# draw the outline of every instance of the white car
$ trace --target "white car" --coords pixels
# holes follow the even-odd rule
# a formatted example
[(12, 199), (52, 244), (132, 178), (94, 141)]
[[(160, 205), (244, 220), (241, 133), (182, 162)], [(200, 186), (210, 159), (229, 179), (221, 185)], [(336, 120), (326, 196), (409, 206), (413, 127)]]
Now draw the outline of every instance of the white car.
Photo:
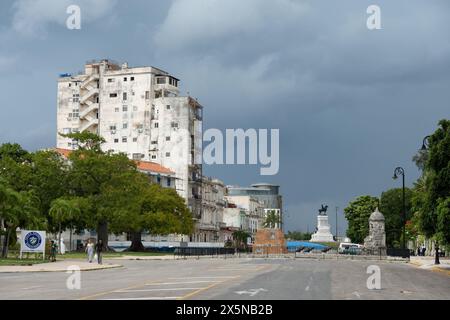
[(363, 246), (363, 245), (352, 243), (340, 243), (338, 250), (339, 253), (347, 253), (351, 250), (362, 250)]

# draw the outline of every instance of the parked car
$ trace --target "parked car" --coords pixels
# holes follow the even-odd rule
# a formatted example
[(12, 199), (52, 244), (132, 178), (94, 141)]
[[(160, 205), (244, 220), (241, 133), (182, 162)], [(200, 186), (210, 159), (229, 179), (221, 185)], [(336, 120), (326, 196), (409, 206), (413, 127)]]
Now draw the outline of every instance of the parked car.
[(354, 255), (357, 254), (361, 254), (363, 247), (363, 245), (351, 243), (342, 243), (339, 245), (338, 252), (338, 253), (343, 254), (350, 254)]

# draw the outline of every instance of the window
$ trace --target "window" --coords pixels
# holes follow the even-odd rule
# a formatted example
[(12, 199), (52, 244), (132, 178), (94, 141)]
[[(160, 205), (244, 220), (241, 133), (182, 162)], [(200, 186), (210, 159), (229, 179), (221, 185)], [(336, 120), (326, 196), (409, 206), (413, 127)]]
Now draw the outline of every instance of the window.
[(127, 129), (128, 127), (128, 123), (123, 123), (123, 129)]
[(167, 187), (170, 187), (171, 185), (171, 178), (167, 178)]
[(127, 77), (124, 77), (123, 80), (125, 82), (127, 82)]
[(111, 93), (110, 96), (110, 98), (116, 98), (117, 97), (117, 93)]
[(137, 142), (137, 137), (134, 137), (133, 140), (133, 142)]
[(148, 110), (147, 109), (144, 113), (144, 117), (147, 117), (147, 119), (150, 115), (150, 111)]
[(157, 79), (157, 84), (165, 84), (166, 82), (166, 78), (164, 77), (160, 77), (158, 78)]
[(170, 157), (170, 152), (166, 152), (166, 157)]
[(114, 82), (114, 79), (112, 78), (108, 78), (108, 83), (110, 83)]
[(133, 153), (132, 157), (134, 161), (135, 160), (139, 160), (143, 158), (143, 155), (139, 153)]
[(123, 94), (123, 100), (126, 101), (127, 99), (127, 94), (125, 91)]
[(71, 85), (73, 84), (69, 83), (68, 86), (71, 87)]
[(157, 141), (151, 141), (151, 144), (154, 145), (158, 143)]
[(128, 111), (128, 107), (127, 106), (123, 106), (122, 110), (123, 112), (127, 112)]
[(166, 109), (169, 110), (171, 109), (171, 106), (170, 105), (166, 105)]
[(63, 134), (70, 134), (71, 132), (71, 128), (63, 128)]
[(159, 124), (160, 123), (156, 122), (154, 127), (157, 128), (159, 128)]
[(127, 142), (127, 137), (122, 137), (122, 142), (125, 143)]
[(156, 155), (152, 155), (151, 158), (152, 160), (153, 158), (153, 160), (157, 158), (157, 156)]
[(116, 130), (116, 125), (111, 125), (110, 128), (111, 132), (112, 131)]
[(134, 81), (134, 79), (136, 78), (132, 77), (131, 76), (130, 81)]
[(119, 112), (120, 110), (120, 108), (116, 107), (115, 110), (115, 112)]
[(118, 143), (119, 141), (120, 140), (116, 138), (115, 140), (114, 138), (114, 143)]
[(176, 122), (172, 122), (171, 125), (172, 128), (178, 128), (178, 123)]
[(145, 98), (146, 100), (150, 99), (150, 93), (151, 92), (147, 91), (145, 93)]
[(170, 141), (171, 139), (170, 135), (169, 137), (168, 135), (166, 138), (166, 141)]

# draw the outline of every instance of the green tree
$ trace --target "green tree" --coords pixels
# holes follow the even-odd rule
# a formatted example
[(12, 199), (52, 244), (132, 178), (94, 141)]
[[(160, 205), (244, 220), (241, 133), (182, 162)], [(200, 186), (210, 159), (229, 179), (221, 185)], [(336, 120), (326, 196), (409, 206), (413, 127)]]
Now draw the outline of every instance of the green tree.
[(81, 211), (78, 203), (78, 199), (74, 198), (72, 199), (58, 198), (51, 203), (51, 206), (49, 211), (49, 215), (58, 226), (58, 244), (62, 243), (61, 242), (61, 234), (63, 230), (65, 230), (68, 225), (70, 226), (73, 225), (74, 221), (78, 219), (81, 213)]
[(368, 195), (360, 196), (353, 201), (344, 209), (344, 213), (348, 223), (347, 235), (353, 242), (358, 243), (363, 243), (365, 237), (368, 236), (369, 230), (369, 218), (372, 212), (374, 212), (377, 206), (379, 206), (379, 199)]
[(268, 210), (263, 226), (266, 228), (276, 228), (277, 225), (281, 223), (281, 221), (280, 217), (275, 210), (270, 210), (269, 212)]
[(185, 201), (172, 189), (167, 189), (163, 188), (157, 184), (151, 184), (147, 176), (137, 171), (129, 171), (120, 176), (116, 177), (115, 182), (108, 185), (108, 190), (105, 190), (105, 210), (112, 212), (111, 230), (116, 233), (126, 232), (130, 234), (132, 243), (129, 249), (131, 251), (143, 251), (144, 249), (141, 239), (142, 232), (146, 231), (152, 234), (164, 235), (172, 233), (190, 234), (193, 230), (193, 222), (191, 213), (185, 204)]
[[(402, 239), (403, 217), (403, 207), (402, 188), (394, 188), (386, 191), (381, 194), (380, 203), (380, 210), (385, 218), (386, 241), (387, 247), (399, 247)], [(411, 204), (412, 190), (408, 188), (405, 188), (406, 217), (406, 221), (410, 220), (412, 216), (411, 211)]]
[(136, 165), (123, 154), (115, 154), (105, 153), (101, 151), (99, 145), (103, 139), (93, 134), (73, 134), (70, 137), (78, 140), (82, 144), (81, 148), (72, 152), (69, 157), (70, 165), (67, 182), (70, 194), (77, 197), (85, 198), (88, 204), (89, 211), (84, 220), (87, 228), (96, 229), (99, 241), (101, 239), (106, 248), (108, 243), (108, 224), (111, 220), (113, 211), (110, 210), (110, 205), (102, 199), (110, 197), (106, 194), (110, 191), (110, 187), (115, 184), (118, 176), (130, 171), (136, 171)]
[(238, 230), (234, 232), (233, 233), (232, 235), (235, 243), (235, 247), (239, 249), (247, 249), (248, 247), (247, 240), (250, 236), (251, 235), (247, 232), (243, 230)]
[(304, 233), (299, 231), (288, 231), (288, 232), (285, 236), (287, 239), (299, 241), (310, 240), (312, 234), (307, 232)]
[(435, 239), (436, 247), (436, 263), (439, 263), (438, 250), (440, 244), (450, 244), (450, 230), (449, 226), (450, 216), (450, 212), (449, 208), (450, 198), (450, 120), (440, 120), (438, 128), (429, 138), (428, 156), (424, 166), (423, 175), (416, 184), (413, 199), (413, 206), (418, 216), (418, 223), (420, 231), (427, 237)]

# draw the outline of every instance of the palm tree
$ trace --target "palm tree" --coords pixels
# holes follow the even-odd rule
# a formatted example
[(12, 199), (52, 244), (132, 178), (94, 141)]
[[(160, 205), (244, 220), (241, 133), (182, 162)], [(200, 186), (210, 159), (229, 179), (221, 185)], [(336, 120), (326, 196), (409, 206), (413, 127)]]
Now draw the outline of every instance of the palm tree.
[(247, 247), (247, 240), (250, 236), (251, 235), (247, 232), (242, 230), (238, 230), (233, 233), (233, 238), (235, 242), (236, 247), (238, 248)]
[(276, 228), (279, 223), (280, 225), (281, 220), (279, 216), (275, 210), (271, 210), (269, 211), (268, 212), (265, 221), (263, 225), (266, 228)]
[(61, 247), (60, 245), (61, 241), (62, 225), (72, 221), (79, 215), (80, 211), (79, 207), (74, 199), (70, 199), (58, 198), (52, 202), (49, 212), (50, 215), (58, 225), (58, 249), (61, 254)]

